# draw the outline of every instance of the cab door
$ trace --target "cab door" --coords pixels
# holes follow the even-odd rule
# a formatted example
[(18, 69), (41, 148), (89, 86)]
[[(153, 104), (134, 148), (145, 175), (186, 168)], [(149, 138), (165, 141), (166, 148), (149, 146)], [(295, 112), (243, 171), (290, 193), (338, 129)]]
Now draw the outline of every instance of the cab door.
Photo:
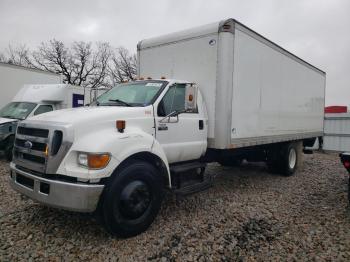
[(186, 112), (181, 113), (176, 116), (166, 117), (171, 113), (175, 111), (180, 112), (184, 111), (185, 107), (185, 102), (186, 84), (174, 84), (169, 87), (166, 93), (158, 104), (155, 111), (156, 133), (156, 139), (161, 144), (169, 162), (172, 163), (198, 159), (205, 153), (207, 142), (207, 129), (206, 122), (204, 118), (204, 112), (201, 112), (201, 107), (195, 112), (190, 113)]

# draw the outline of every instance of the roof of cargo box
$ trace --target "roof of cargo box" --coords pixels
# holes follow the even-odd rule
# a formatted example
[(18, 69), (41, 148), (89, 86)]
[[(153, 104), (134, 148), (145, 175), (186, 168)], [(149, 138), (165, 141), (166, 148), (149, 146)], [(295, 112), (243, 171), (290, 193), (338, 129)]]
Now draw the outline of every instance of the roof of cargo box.
[(32, 71), (36, 72), (41, 73), (52, 75), (60, 76), (59, 74), (55, 73), (49, 71), (36, 68), (25, 67), (25, 66), (13, 64), (4, 62), (0, 62), (0, 66), (4, 66), (9, 67), (16, 69), (23, 70)]
[(234, 29), (237, 28), (245, 32), (254, 36), (258, 40), (281, 52), (299, 62), (313, 69), (322, 74), (326, 74), (324, 71), (309, 63), (297, 56), (293, 54), (277, 44), (261, 35), (238, 21), (232, 18), (205, 25), (164, 35), (147, 39), (142, 40), (138, 43), (137, 48), (138, 51), (144, 49), (165, 45), (182, 41), (189, 40), (208, 35), (221, 32), (229, 32), (234, 33)]
[(52, 102), (56, 103), (64, 101), (66, 96), (66, 89), (70, 87), (70, 85), (66, 84), (47, 84), (43, 85), (41, 84), (38, 84), (34, 85), (24, 85), (16, 95), (12, 101), (17, 102), (15, 101), (36, 102), (34, 103), (43, 102)]

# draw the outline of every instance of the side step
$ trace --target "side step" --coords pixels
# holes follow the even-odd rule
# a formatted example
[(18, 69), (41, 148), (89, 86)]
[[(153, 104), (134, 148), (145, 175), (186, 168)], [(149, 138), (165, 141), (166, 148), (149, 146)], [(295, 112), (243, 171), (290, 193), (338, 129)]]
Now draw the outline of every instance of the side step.
[(206, 166), (206, 164), (205, 163), (197, 162), (189, 162), (191, 163), (177, 164), (170, 166), (170, 169), (171, 173), (177, 174), (179, 173), (183, 173), (187, 171), (193, 170), (197, 168), (205, 168)]
[(174, 190), (173, 192), (178, 196), (184, 196), (196, 193), (202, 191), (203, 191), (213, 186), (213, 184), (211, 180), (208, 179), (201, 182), (187, 185)]
[[(177, 196), (183, 196), (188, 195), (202, 191), (209, 188), (213, 185), (213, 180), (204, 175), (204, 172), (206, 165), (205, 163), (197, 162), (190, 162), (188, 163), (178, 164), (170, 166), (170, 170), (172, 175), (172, 180), (174, 188), (173, 191)], [(201, 169), (201, 172), (197, 174), (198, 173), (188, 172), (196, 169)]]

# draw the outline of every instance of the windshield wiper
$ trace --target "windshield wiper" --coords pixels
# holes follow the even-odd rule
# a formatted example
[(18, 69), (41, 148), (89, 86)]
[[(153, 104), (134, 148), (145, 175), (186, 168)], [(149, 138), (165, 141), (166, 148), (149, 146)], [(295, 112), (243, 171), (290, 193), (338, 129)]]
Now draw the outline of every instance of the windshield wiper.
[(109, 101), (116, 102), (124, 105), (128, 107), (132, 107), (132, 105), (126, 102), (119, 99), (109, 99)]

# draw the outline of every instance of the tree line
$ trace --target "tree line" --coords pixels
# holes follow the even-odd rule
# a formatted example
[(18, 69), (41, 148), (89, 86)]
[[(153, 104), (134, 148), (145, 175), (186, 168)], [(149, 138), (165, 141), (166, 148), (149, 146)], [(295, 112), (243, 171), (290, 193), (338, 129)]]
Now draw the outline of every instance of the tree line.
[(99, 87), (111, 87), (118, 83), (126, 81), (135, 80), (137, 60), (135, 54), (131, 54), (126, 48), (122, 47), (114, 48), (107, 42), (98, 42), (94, 43), (81, 41), (74, 42), (68, 45), (58, 40), (54, 39), (47, 42), (42, 42), (36, 49), (32, 50), (22, 43), (16, 46), (10, 45), (2, 52), (0, 52), (0, 62), (2, 62), (32, 68), (40, 69), (63, 75), (63, 79), (64, 83), (94, 88)]

